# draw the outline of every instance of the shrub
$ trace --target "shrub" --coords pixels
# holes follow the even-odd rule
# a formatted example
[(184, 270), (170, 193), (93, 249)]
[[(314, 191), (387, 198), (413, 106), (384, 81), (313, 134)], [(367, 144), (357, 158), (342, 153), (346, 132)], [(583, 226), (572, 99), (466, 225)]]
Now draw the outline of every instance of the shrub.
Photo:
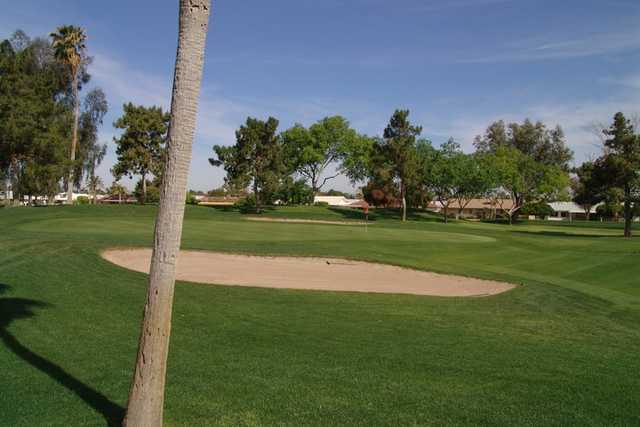
[(90, 204), (90, 200), (88, 197), (84, 196), (80, 196), (75, 200), (74, 204), (79, 205), (86, 205)]
[(531, 215), (543, 218), (548, 216), (552, 216), (554, 212), (552, 208), (546, 203), (542, 202), (538, 202), (534, 203), (529, 203), (524, 205), (520, 210), (520, 214), (525, 215)]
[(191, 191), (187, 193), (186, 198), (186, 204), (193, 205), (197, 205), (198, 203), (196, 196), (193, 192), (192, 193)]

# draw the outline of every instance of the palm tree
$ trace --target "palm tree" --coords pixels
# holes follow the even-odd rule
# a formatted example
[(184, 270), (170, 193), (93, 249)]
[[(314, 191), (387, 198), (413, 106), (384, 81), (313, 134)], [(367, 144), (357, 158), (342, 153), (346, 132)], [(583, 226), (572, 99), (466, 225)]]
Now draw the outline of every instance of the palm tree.
[(61, 63), (68, 67), (72, 93), (74, 114), (71, 147), (70, 158), (72, 164), (70, 170), (67, 182), (67, 204), (72, 204), (73, 180), (73, 164), (75, 161), (78, 136), (78, 127), (80, 106), (78, 93), (79, 89), (79, 73), (82, 65), (86, 58), (85, 52), (86, 50), (86, 34), (82, 28), (73, 26), (62, 26), (57, 29), (57, 32), (50, 34), (55, 58)]
[(96, 204), (96, 191), (102, 184), (101, 178), (95, 175), (96, 168), (100, 165), (106, 156), (107, 146), (106, 144), (98, 145), (100, 144), (95, 144), (88, 149), (86, 165), (86, 170), (88, 173), (88, 183), (90, 188), (92, 199), (91, 197), (92, 204)]
[(172, 97), (170, 129), (168, 136), (166, 164), (161, 191), (159, 208), (156, 220), (153, 251), (147, 295), (137, 357), (124, 426), (161, 426), (162, 422), (166, 371), (175, 280), (175, 267), (180, 245), (187, 187), (187, 180), (193, 141), (204, 58), (205, 43), (211, 4), (211, 0), (180, 0), (178, 45)]

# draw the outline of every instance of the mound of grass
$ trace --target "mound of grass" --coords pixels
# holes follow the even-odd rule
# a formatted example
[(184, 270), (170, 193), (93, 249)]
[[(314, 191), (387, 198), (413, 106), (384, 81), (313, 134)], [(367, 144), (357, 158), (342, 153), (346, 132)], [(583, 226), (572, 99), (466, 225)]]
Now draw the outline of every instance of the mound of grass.
[[(320, 425), (495, 424), (632, 425), (640, 423), (640, 357), (640, 287), (638, 283), (640, 239), (624, 240), (604, 227), (549, 236), (546, 225), (442, 224), (428, 219), (401, 224), (392, 217), (380, 217), (369, 228), (322, 225), (248, 222), (238, 212), (188, 206), (183, 241), (184, 248), (268, 254), (301, 254), (348, 257), (524, 284), (515, 290), (490, 298), (455, 299), (408, 296), (240, 288), (179, 283), (177, 287), (167, 386), (166, 425)], [(101, 425), (118, 422), (128, 394), (146, 286), (146, 276), (117, 267), (101, 259), (98, 252), (112, 246), (150, 246), (155, 208), (150, 206), (67, 206), (42, 209), (7, 209), (0, 212), (0, 425)], [(343, 212), (315, 207), (277, 209), (266, 214), (312, 219), (344, 218)]]

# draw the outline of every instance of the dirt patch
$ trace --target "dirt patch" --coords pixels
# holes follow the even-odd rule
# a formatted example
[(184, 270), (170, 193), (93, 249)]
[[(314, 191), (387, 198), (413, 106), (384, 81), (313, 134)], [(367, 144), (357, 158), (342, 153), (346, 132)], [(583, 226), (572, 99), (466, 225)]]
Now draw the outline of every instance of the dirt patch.
[[(514, 288), (513, 284), (457, 276), (432, 273), (381, 264), (329, 258), (285, 257), (273, 257), (251, 256), (195, 251), (181, 251), (178, 259), (177, 280), (201, 283), (255, 287), (317, 290), (421, 295), (455, 297), (487, 296), (497, 294)], [(113, 249), (102, 252), (102, 257), (110, 262), (134, 271), (148, 273), (151, 256), (151, 249)]]
[(246, 219), (251, 221), (270, 222), (290, 223), (313, 224), (319, 224), (342, 225), (359, 225), (361, 226), (367, 224), (363, 221), (341, 221), (321, 220), (299, 219), (280, 218), (266, 217), (247, 217)]

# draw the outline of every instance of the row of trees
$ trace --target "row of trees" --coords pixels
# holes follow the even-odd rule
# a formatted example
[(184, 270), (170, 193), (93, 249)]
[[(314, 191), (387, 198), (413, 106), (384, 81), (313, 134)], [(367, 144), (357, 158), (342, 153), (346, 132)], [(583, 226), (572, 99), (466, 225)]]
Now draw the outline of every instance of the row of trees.
[(307, 128), (299, 124), (278, 134), (279, 121), (271, 116), (266, 121), (250, 118), (236, 132), (236, 144), (231, 146), (214, 146), (215, 157), (208, 159), (213, 166), (223, 167), (226, 172), (225, 185), (230, 188), (237, 189), (252, 187), (256, 211), (260, 211), (263, 204), (277, 198), (281, 200), (299, 200), (312, 201), (314, 194), (318, 192), (330, 181), (339, 174), (325, 176), (328, 166), (336, 166), (339, 173), (350, 174), (353, 168), (351, 161), (356, 157), (356, 153), (369, 143), (368, 137), (358, 134), (345, 119), (339, 116), (326, 118)]
[[(401, 207), (404, 221), (409, 207), (427, 206), (431, 201), (438, 201), (448, 219), (450, 206), (455, 203), (460, 212), (475, 198), (486, 198), (511, 221), (519, 214), (539, 210), (546, 202), (572, 199), (588, 212), (598, 203), (606, 202), (610, 210), (621, 205), (626, 224), (625, 235), (631, 235), (631, 222), (638, 205), (640, 159), (640, 138), (622, 113), (616, 114), (612, 126), (604, 131), (604, 154), (596, 162), (588, 162), (577, 168), (571, 168), (573, 153), (566, 145), (564, 133), (560, 127), (550, 128), (541, 122), (506, 123), (502, 121), (493, 122), (483, 134), (475, 137), (473, 153), (465, 153), (453, 138), (436, 149), (428, 139), (421, 137), (422, 127), (410, 122), (408, 110), (396, 110), (380, 138), (360, 134), (350, 127), (349, 122), (340, 116), (327, 117), (307, 128), (299, 124), (278, 134), (278, 121), (272, 117), (265, 121), (249, 117), (236, 133), (236, 144), (232, 146), (214, 146), (215, 157), (210, 159), (211, 165), (223, 167), (226, 172), (225, 185), (229, 188), (242, 189), (252, 187), (257, 209), (272, 200), (281, 186), (297, 183), (298, 187), (306, 186), (311, 194), (317, 194), (325, 184), (340, 174), (346, 175), (353, 183), (366, 182), (363, 192), (366, 200), (373, 205)], [(338, 173), (326, 174), (332, 165)]]
[(11, 38), (0, 43), (0, 172), (5, 188), (5, 194), (12, 192), (14, 196), (21, 199), (23, 195), (53, 197), (64, 183), (69, 193), (66, 201), (71, 202), (71, 192), (74, 186), (79, 188), (85, 181), (94, 192), (100, 183), (95, 171), (104, 158), (107, 146), (98, 143), (98, 130), (108, 109), (108, 105), (103, 91), (97, 87), (81, 98), (80, 93), (91, 77), (88, 71), (92, 58), (86, 55), (85, 35), (81, 27), (63, 26), (50, 35), (50, 39), (39, 38), (31, 39), (23, 31), (16, 31)]
[(380, 138), (358, 134), (343, 117), (338, 116), (326, 118), (307, 128), (299, 124), (278, 134), (278, 121), (273, 118), (263, 121), (251, 118), (236, 132), (236, 144), (232, 146), (214, 146), (215, 157), (210, 159), (211, 164), (225, 168), (227, 185), (238, 188), (253, 187), (257, 208), (285, 181), (296, 178), (306, 183), (314, 194), (338, 174), (325, 175), (330, 165), (354, 182), (367, 182), (364, 191), (365, 198), (372, 204), (383, 206), (398, 205), (402, 207), (402, 219), (406, 220), (407, 208), (427, 205), (432, 200), (439, 201), (447, 215), (450, 204), (455, 201), (463, 208), (475, 197), (511, 198), (513, 205), (508, 211), (510, 219), (527, 203), (546, 198), (557, 198), (568, 186), (569, 163), (573, 155), (564, 142), (564, 136), (560, 128), (549, 130), (543, 124), (526, 121), (522, 124), (497, 122), (491, 125), (485, 134), (476, 138), (476, 153), (465, 154), (458, 143), (452, 139), (436, 149), (429, 140), (420, 137), (423, 127), (410, 123), (408, 110), (396, 110)]
[[(67, 193), (67, 203), (71, 203), (73, 189), (88, 188), (93, 200), (104, 184), (95, 172), (107, 154), (107, 145), (98, 142), (98, 131), (108, 110), (106, 96), (100, 88), (94, 88), (81, 97), (82, 91), (90, 81), (89, 69), (93, 59), (87, 53), (85, 30), (74, 26), (62, 26), (47, 39), (41, 38), (30, 39), (23, 31), (16, 31), (11, 39), (0, 42), (0, 172), (5, 194), (13, 193), (14, 198), (22, 200), (23, 196), (46, 197), (50, 200), (64, 187)], [(163, 170), (170, 115), (159, 107), (144, 107), (128, 103), (123, 106), (123, 115), (112, 125), (123, 132), (115, 139), (117, 160), (111, 171), (117, 183), (123, 176), (140, 175), (135, 193), (140, 201), (158, 201)], [(12, 202), (5, 196), (6, 203)]]

